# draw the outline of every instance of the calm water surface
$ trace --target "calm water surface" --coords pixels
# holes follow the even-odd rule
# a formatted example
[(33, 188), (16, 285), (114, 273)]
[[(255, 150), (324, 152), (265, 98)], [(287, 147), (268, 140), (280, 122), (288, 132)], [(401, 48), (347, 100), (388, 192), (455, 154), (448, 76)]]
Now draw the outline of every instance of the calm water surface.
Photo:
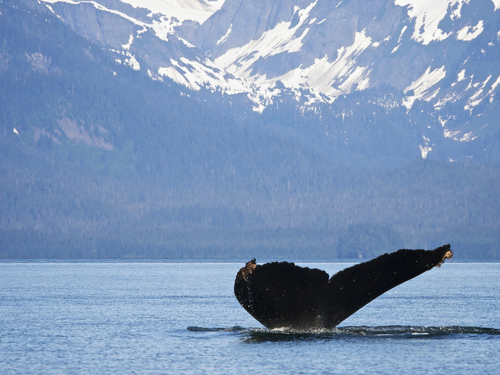
[[(240, 306), (233, 295), (233, 283), (237, 272), (244, 262), (236, 263), (0, 263), (0, 374), (100, 373), (230, 374), (243, 373), (259, 374), (308, 373), (341, 374), (499, 374), (500, 363), (500, 263), (459, 263), (451, 261), (391, 290), (357, 312), (333, 331), (303, 332), (267, 331)], [(298, 262), (299, 265), (325, 269), (330, 275), (350, 265), (345, 263), (324, 263), (318, 264)]]

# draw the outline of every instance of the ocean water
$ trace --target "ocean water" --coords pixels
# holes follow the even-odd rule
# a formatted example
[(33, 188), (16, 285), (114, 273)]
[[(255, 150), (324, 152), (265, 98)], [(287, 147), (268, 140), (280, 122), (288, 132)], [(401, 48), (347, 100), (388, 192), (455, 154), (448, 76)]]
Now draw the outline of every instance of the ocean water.
[[(0, 374), (86, 374), (90, 373), (153, 374), (414, 374), (499, 374), (500, 364), (500, 263), (460, 263), (451, 261), (391, 290), (357, 312), (332, 331), (300, 332), (268, 331), (249, 315), (238, 303), (233, 294), (233, 285), (236, 273), (245, 263), (0, 263)], [(350, 265), (345, 263), (317, 263), (297, 262), (297, 264), (326, 270), (330, 275)]]

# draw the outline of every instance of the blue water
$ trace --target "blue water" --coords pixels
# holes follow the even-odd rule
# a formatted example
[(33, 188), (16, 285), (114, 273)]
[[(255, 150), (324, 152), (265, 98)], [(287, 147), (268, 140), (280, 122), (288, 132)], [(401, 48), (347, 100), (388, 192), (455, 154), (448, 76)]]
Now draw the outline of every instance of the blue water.
[[(499, 374), (500, 361), (500, 263), (457, 263), (452, 260), (388, 292), (359, 311), (332, 331), (304, 332), (267, 331), (240, 307), (233, 295), (233, 284), (236, 273), (244, 262), (234, 263), (0, 263), (0, 374), (102, 373), (149, 374), (287, 374), (314, 373), (337, 374)], [(315, 264), (302, 262), (297, 264), (324, 269), (331, 275), (350, 265), (345, 263), (327, 263)]]

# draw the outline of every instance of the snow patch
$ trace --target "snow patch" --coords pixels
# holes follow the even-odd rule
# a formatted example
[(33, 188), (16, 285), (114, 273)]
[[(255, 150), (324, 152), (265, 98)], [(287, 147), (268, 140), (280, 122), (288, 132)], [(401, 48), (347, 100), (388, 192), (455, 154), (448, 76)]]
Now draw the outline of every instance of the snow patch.
[[(484, 95), (480, 95), (483, 93), (484, 89), (488, 82), (491, 78), (491, 75), (487, 77), (487, 79), (483, 82), (472, 86), (475, 87), (481, 86), (469, 99), (464, 107), (464, 110), (468, 110), (471, 114), (473, 109), (473, 108), (479, 104), (482, 100), (492, 92), (492, 90), (486, 94)], [(496, 89), (496, 84), (495, 87)]]
[(434, 104), (434, 108), (437, 110), (441, 110), (448, 102), (453, 103), (454, 103), (461, 98), (461, 93), (452, 92), (445, 95), (446, 96), (441, 98)]
[(460, 40), (466, 41), (470, 41), (474, 39), (481, 34), (484, 29), (484, 23), (481, 19), (476, 26), (467, 26), (461, 29), (457, 34), (457, 39)]
[(232, 31), (233, 24), (231, 24), (225, 35), (218, 40), (216, 44), (218, 45), (225, 42), (228, 38), (230, 34)]
[[(95, 1), (81, 0), (39, 0), (51, 9), (48, 4), (62, 3), (66, 3), (74, 5), (85, 4), (91, 4), (98, 10), (117, 15), (129, 21), (138, 26), (144, 27), (141, 33), (144, 32), (144, 28), (149, 28), (153, 30), (158, 38), (168, 42), (168, 35), (173, 34), (175, 28), (179, 26), (186, 20), (192, 20), (202, 24), (214, 13), (221, 8), (225, 0), (126, 0), (119, 0), (136, 8), (147, 9), (151, 11), (151, 17), (155, 14), (160, 15), (150, 23), (146, 23), (138, 20), (122, 12), (108, 8)], [(181, 40), (189, 47), (194, 47), (184, 40)]]
[(225, 54), (217, 58), (215, 62), (218, 66), (239, 77), (249, 79), (251, 73), (253, 64), (261, 58), (269, 57), (284, 52), (291, 53), (300, 51), (303, 45), (302, 40), (306, 36), (310, 29), (306, 28), (299, 37), (294, 36), (299, 28), (304, 24), (308, 17), (310, 12), (315, 6), (318, 0), (317, 0), (304, 9), (297, 8), (292, 18), (297, 14), (299, 17), (299, 22), (292, 28), (291, 21), (279, 23), (274, 29), (264, 32), (258, 40), (253, 40), (244, 46), (228, 50)]
[(149, 10), (154, 14), (161, 14), (166, 16), (169, 18), (175, 18), (182, 22), (186, 20), (192, 20), (202, 24), (214, 13), (221, 8), (225, 1), (226, 0), (119, 0), (125, 3), (132, 5), (135, 8), (144, 8)]
[(389, 36), (387, 37), (380, 42), (373, 42), (371, 46), (375, 48), (379, 47), (381, 43), (389, 41), (391, 38), (391, 36)]
[(458, 135), (462, 132), (458, 130), (456, 131), (452, 131), (448, 129), (444, 129), (444, 134), (445, 138), (451, 138), (455, 141), (464, 142), (469, 142), (474, 140), (478, 138), (478, 136), (473, 136), (473, 132), (465, 133), (462, 137), (458, 137)]
[(400, 33), (400, 35), (398, 39), (398, 43), (400, 43), (402, 39), (404, 33), (407, 29), (407, 28), (406, 24), (402, 29)]
[(128, 58), (124, 60), (124, 64), (125, 64), (131, 67), (132, 69), (137, 71), (140, 70), (140, 65), (138, 61), (136, 60), (135, 56), (129, 53), (127, 53), (127, 56)]
[(133, 23), (137, 25), (143, 25), (144, 23), (137, 20), (121, 12), (114, 10), (108, 8), (100, 4), (95, 1), (88, 1), (68, 0), (40, 0), (41, 2), (46, 3), (52, 4), (59, 3), (65, 3), (75, 5), (85, 4), (89, 4), (93, 5), (96, 9), (114, 14), (128, 20)]
[(419, 146), (421, 153), (421, 157), (424, 159), (426, 159), (428, 155), (429, 152), (432, 151), (432, 147), (419, 145)]
[(176, 82), (194, 90), (199, 90), (203, 87), (221, 91), (227, 94), (246, 93), (254, 105), (254, 111), (262, 112), (264, 108), (272, 102), (275, 96), (281, 94), (281, 90), (276, 87), (276, 81), (280, 80), (297, 100), (304, 100), (306, 107), (316, 102), (332, 102), (338, 96), (354, 90), (363, 90), (369, 87), (369, 67), (356, 66), (356, 58), (364, 51), (372, 45), (372, 39), (366, 35), (366, 30), (356, 33), (353, 46), (339, 48), (337, 57), (332, 63), (326, 55), (320, 59), (316, 59), (312, 65), (306, 68), (300, 67), (276, 78), (269, 78), (265, 75), (252, 74), (252, 64), (260, 58), (264, 58), (282, 52), (291, 52), (299, 50), (301, 46), (301, 39), (308, 29), (298, 38), (294, 37), (295, 30), (301, 25), (306, 25), (308, 13), (316, 3), (303, 10), (296, 8), (299, 18), (298, 25), (290, 29), (290, 22), (283, 22), (274, 29), (263, 34), (259, 40), (251, 42), (243, 47), (230, 50), (216, 60), (214, 65), (210, 60), (200, 61), (191, 61), (187, 59), (171, 60), (171, 66), (158, 68), (158, 77), (168, 77)]
[(458, 73), (457, 77), (457, 81), (452, 83), (451, 86), (452, 87), (453, 87), (458, 83), (464, 80), (465, 80), (465, 69), (464, 69)]
[[(402, 29), (400, 33), (400, 35), (398, 39), (398, 43), (393, 49), (391, 52), (391, 54), (395, 53), (398, 50), (402, 43), (401, 43), (403, 35), (407, 29), (407, 28), (406, 24)], [(384, 40), (384, 41), (390, 39), (390, 37), (389, 37), (385, 39)]]
[(499, 76), (496, 81), (492, 84), (492, 86), (490, 90), (487, 94), (487, 95), (491, 95), (490, 100), (490, 102), (492, 102), (494, 95), (493, 91), (494, 92), (500, 83), (500, 76)]
[(439, 29), (439, 23), (446, 17), (449, 9), (456, 8), (450, 15), (450, 19), (455, 19), (460, 18), (462, 5), (467, 3), (471, 0), (395, 0), (395, 5), (407, 8), (410, 19), (415, 19), (415, 27), (411, 38), (424, 45), (428, 45), (431, 41), (440, 41), (449, 37), (451, 33), (446, 33)]
[(367, 67), (356, 66), (356, 58), (371, 45), (371, 38), (366, 36), (364, 29), (361, 33), (356, 33), (354, 43), (347, 48), (343, 47), (338, 50), (338, 55), (336, 60), (332, 62), (328, 62), (328, 56), (326, 55), (321, 59), (316, 59), (312, 66), (305, 68), (297, 68), (277, 78), (283, 82), (287, 87), (301, 87), (310, 89), (314, 92), (323, 94), (333, 99), (354, 89), (359, 90), (366, 89), (369, 85), (369, 80), (368, 75), (370, 71)]
[(445, 138), (451, 138), (455, 139), (454, 137), (461, 132), (459, 131), (452, 131), (448, 129), (444, 129), (443, 135), (444, 133)]
[[(125, 51), (121, 51), (113, 49), (110, 49), (110, 51), (116, 53), (120, 55), (125, 56), (125, 58), (123, 62), (124, 64), (129, 66), (134, 70), (140, 70), (140, 65), (135, 56), (126, 50)], [(122, 64), (122, 60), (120, 59), (115, 59), (115, 63)]]
[(45, 4), (48, 9), (55, 15), (60, 19), (61, 17), (55, 13), (55, 12), (51, 6), (47, 4)]
[(215, 66), (211, 61), (207, 59), (203, 61), (192, 61), (183, 57), (178, 61), (171, 59), (171, 67), (162, 67), (158, 69), (158, 78), (167, 77), (180, 84), (194, 91), (198, 91), (204, 88), (214, 91), (219, 90), (223, 93), (229, 95), (244, 93), (254, 103), (253, 110), (260, 113), (272, 102), (272, 98), (282, 92), (279, 89), (266, 87), (262, 87), (254, 85), (245, 80), (233, 76)]
[(123, 49), (128, 51), (130, 48), (132, 44), (134, 39), (134, 35), (130, 35), (128, 43), (123, 45), (122, 46)]
[(433, 91), (430, 89), (446, 76), (446, 70), (444, 65), (440, 68), (436, 69), (431, 72), (429, 66), (422, 76), (421, 76), (403, 91), (405, 94), (412, 90), (414, 94), (403, 99), (403, 104), (409, 111), (416, 99), (429, 101), (435, 97), (438, 93), (440, 89), (438, 88)]
[(471, 132), (464, 134), (464, 136), (462, 138), (458, 139), (460, 142), (469, 142), (474, 140), (479, 137), (475, 136), (477, 137), (474, 137), (472, 132)]
[(449, 119), (450, 118), (446, 119), (445, 119), (440, 116), (439, 116), (438, 120), (440, 123), (442, 127), (444, 127), (446, 123)]

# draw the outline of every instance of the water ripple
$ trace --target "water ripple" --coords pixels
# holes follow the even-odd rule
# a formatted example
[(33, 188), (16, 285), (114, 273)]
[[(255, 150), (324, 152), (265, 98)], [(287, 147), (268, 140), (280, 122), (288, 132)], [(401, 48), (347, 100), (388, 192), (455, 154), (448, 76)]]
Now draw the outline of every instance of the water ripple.
[(492, 328), (460, 326), (427, 327), (417, 326), (377, 326), (373, 327), (365, 326), (349, 326), (337, 328), (331, 330), (319, 329), (305, 331), (301, 331), (284, 328), (270, 330), (263, 328), (246, 328), (238, 326), (223, 328), (216, 327), (210, 328), (191, 326), (186, 329), (192, 332), (224, 332), (241, 335), (246, 342), (268, 342), (291, 341), (309, 341), (338, 339), (361, 338), (419, 338), (423, 337), (430, 338), (451, 338), (455, 337), (460, 338), (471, 337), (496, 338), (500, 336), (500, 329)]

